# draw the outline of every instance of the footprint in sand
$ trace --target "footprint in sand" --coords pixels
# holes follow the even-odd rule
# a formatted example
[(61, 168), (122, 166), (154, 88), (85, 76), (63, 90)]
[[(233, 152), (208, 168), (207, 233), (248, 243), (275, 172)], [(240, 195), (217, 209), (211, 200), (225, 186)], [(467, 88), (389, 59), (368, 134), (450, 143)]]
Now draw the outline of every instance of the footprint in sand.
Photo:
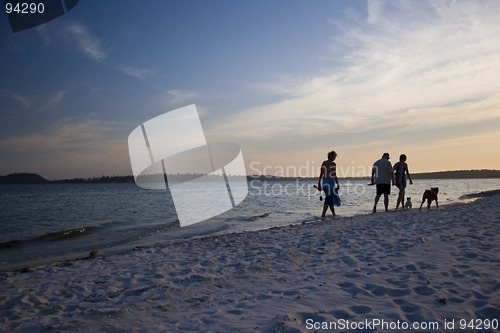
[(421, 307), (417, 305), (411, 303), (403, 299), (393, 299), (393, 303), (395, 303), (404, 314), (404, 316), (407, 320), (412, 321), (417, 321), (422, 319), (421, 312)]
[(429, 296), (434, 294), (435, 293), (434, 289), (428, 286), (422, 285), (424, 286), (418, 286), (414, 288), (413, 289), (414, 292), (419, 295), (424, 296)]
[(366, 286), (365, 284), (365, 289), (369, 291), (373, 296), (377, 296), (378, 297), (383, 296), (387, 294), (387, 288), (380, 286), (372, 284), (367, 284)]
[(500, 309), (493, 307), (489, 306), (476, 311), (475, 312), (476, 316), (479, 318), (500, 318)]
[(368, 306), (360, 305), (358, 306), (351, 306), (350, 308), (354, 313), (359, 315), (364, 314), (366, 314), (372, 311), (372, 308)]
[(368, 293), (362, 288), (361, 288), (356, 284), (352, 282), (342, 282), (338, 284), (340, 288), (349, 293), (353, 295), (356, 295), (362, 293)]
[(259, 295), (257, 298), (258, 302), (259, 301), (267, 300), (273, 297), (269, 295), (266, 295), (262, 294), (264, 295)]

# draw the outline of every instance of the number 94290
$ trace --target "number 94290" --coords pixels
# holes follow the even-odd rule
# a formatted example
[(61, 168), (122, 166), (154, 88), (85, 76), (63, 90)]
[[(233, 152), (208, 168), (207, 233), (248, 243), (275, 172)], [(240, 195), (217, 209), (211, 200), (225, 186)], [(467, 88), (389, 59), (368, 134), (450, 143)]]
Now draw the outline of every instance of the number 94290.
[(39, 14), (43, 13), (45, 8), (43, 3), (18, 3), (14, 4), (7, 2), (5, 5), (6, 13), (8, 14), (12, 13), (23, 14), (30, 14), (39, 13)]
[(460, 319), (459, 323), (460, 327), (461, 330), (466, 329), (477, 330), (481, 330), (485, 329), (487, 330), (492, 329), (497, 330), (499, 327), (499, 320), (497, 319), (474, 319), (468, 320), (464, 319)]

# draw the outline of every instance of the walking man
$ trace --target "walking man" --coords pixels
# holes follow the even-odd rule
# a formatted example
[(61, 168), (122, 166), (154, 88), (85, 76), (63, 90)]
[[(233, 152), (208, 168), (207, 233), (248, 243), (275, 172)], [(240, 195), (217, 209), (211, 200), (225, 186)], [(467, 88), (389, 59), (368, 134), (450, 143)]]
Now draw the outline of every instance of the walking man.
[(392, 165), (389, 160), (390, 158), (389, 153), (384, 153), (381, 159), (375, 162), (372, 169), (371, 182), (372, 184), (376, 184), (376, 193), (374, 205), (373, 209), (373, 213), (376, 213), (376, 207), (380, 198), (383, 193), (384, 196), (384, 201), (385, 211), (388, 211), (389, 200), (389, 196), (391, 188), (391, 182), (394, 187), (395, 183)]

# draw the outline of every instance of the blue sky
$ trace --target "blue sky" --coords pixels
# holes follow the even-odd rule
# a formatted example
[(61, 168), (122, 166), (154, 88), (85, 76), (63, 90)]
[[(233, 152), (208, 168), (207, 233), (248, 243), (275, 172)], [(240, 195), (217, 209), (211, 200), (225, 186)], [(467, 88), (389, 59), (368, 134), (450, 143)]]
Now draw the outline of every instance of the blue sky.
[(362, 175), (387, 150), (395, 163), (400, 153), (407, 153), (411, 172), (468, 169), (500, 169), (500, 79), (500, 1), (221, 1), (101, 1), (85, 0), (65, 15), (43, 25), (13, 34), (6, 15), (0, 15), (0, 175), (16, 172), (36, 172), (49, 179), (132, 174), (128, 154), (127, 137), (138, 125), (162, 113), (196, 103), (208, 141), (234, 142), (241, 147), (249, 173), (288, 171), (313, 176), (329, 150), (337, 150), (341, 175)]

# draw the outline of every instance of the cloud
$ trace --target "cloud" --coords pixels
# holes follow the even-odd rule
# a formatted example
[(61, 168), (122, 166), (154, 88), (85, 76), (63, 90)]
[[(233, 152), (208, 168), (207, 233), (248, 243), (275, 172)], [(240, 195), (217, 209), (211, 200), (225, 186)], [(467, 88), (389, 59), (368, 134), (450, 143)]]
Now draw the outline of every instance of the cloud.
[(500, 70), (500, 3), (492, 1), (478, 2), (368, 1), (368, 15), (363, 22), (344, 22), (344, 34), (337, 38), (332, 57), (340, 59), (337, 66), (323, 76), (296, 81), (285, 75), (282, 81), (257, 84), (261, 87), (272, 87), (273, 91), (287, 95), (279, 102), (244, 110), (209, 130), (213, 136), (222, 135), (240, 139), (259, 140), (284, 139), (289, 136), (319, 137), (329, 133), (361, 133), (389, 127), (414, 130), (431, 127), (438, 127), (497, 119), (495, 111), (500, 100), (500, 82), (497, 77)]
[(65, 27), (63, 31), (67, 38), (76, 44), (79, 49), (85, 54), (98, 62), (102, 62), (110, 53), (110, 49), (104, 49), (100, 40), (96, 37), (91, 34), (86, 26), (80, 23), (72, 23)]
[(0, 149), (11, 151), (23, 151), (27, 152), (40, 151), (55, 151), (76, 153), (76, 151), (94, 150), (105, 151), (108, 142), (113, 141), (107, 139), (116, 128), (117, 123), (107, 122), (100, 122), (96, 120), (80, 120), (73, 118), (68, 118), (57, 122), (44, 132), (4, 138), (0, 141)]
[(4, 91), (0, 93), (0, 97), (6, 98), (15, 102), (19, 105), (25, 110), (42, 111), (57, 106), (63, 99), (66, 93), (66, 90), (61, 90), (51, 95), (44, 96), (34, 95), (29, 96), (16, 92), (8, 91)]
[(50, 46), (61, 37), (71, 44), (76, 46), (79, 51), (96, 61), (101, 62), (107, 58), (111, 50), (110, 48), (104, 48), (100, 39), (93, 35), (92, 35), (87, 26), (79, 22), (72, 22), (68, 24), (53, 23), (53, 25), (41, 25), (36, 28), (36, 30), (39, 36), (43, 41), (45, 46)]
[(277, 81), (269, 82), (262, 82), (250, 84), (247, 86), (250, 88), (258, 91), (261, 93), (272, 95), (292, 95), (298, 92), (298, 88), (304, 81), (296, 78), (289, 74), (281, 74), (279, 75), (275, 75)]
[(55, 94), (51, 100), (51, 104), (56, 105), (60, 103), (66, 93), (66, 91), (65, 90), (61, 90)]
[(194, 104), (193, 100), (198, 97), (197, 93), (190, 91), (186, 91), (180, 90), (172, 89), (163, 93), (153, 101), (154, 104), (158, 104), (164, 107), (172, 108), (177, 107), (184, 106), (188, 104)]
[(67, 91), (65, 90), (61, 90), (51, 95), (44, 97), (43, 99), (40, 103), (41, 106), (36, 110), (38, 111), (42, 111), (55, 108), (56, 106), (60, 104), (64, 97)]
[(152, 73), (152, 71), (148, 69), (141, 69), (128, 66), (124, 66), (119, 69), (126, 75), (130, 76), (143, 80), (150, 76)]
[(37, 33), (43, 41), (45, 46), (47, 46), (51, 45), (52, 41), (51, 37), (51, 33), (49, 31), (47, 27), (48, 26), (43, 24), (41, 25), (40, 25), (35, 28)]
[(2, 91), (0, 94), (1, 97), (11, 100), (15, 102), (19, 105), (25, 109), (27, 109), (31, 108), (33, 104), (32, 97), (21, 94), (16, 92), (8, 91)]

